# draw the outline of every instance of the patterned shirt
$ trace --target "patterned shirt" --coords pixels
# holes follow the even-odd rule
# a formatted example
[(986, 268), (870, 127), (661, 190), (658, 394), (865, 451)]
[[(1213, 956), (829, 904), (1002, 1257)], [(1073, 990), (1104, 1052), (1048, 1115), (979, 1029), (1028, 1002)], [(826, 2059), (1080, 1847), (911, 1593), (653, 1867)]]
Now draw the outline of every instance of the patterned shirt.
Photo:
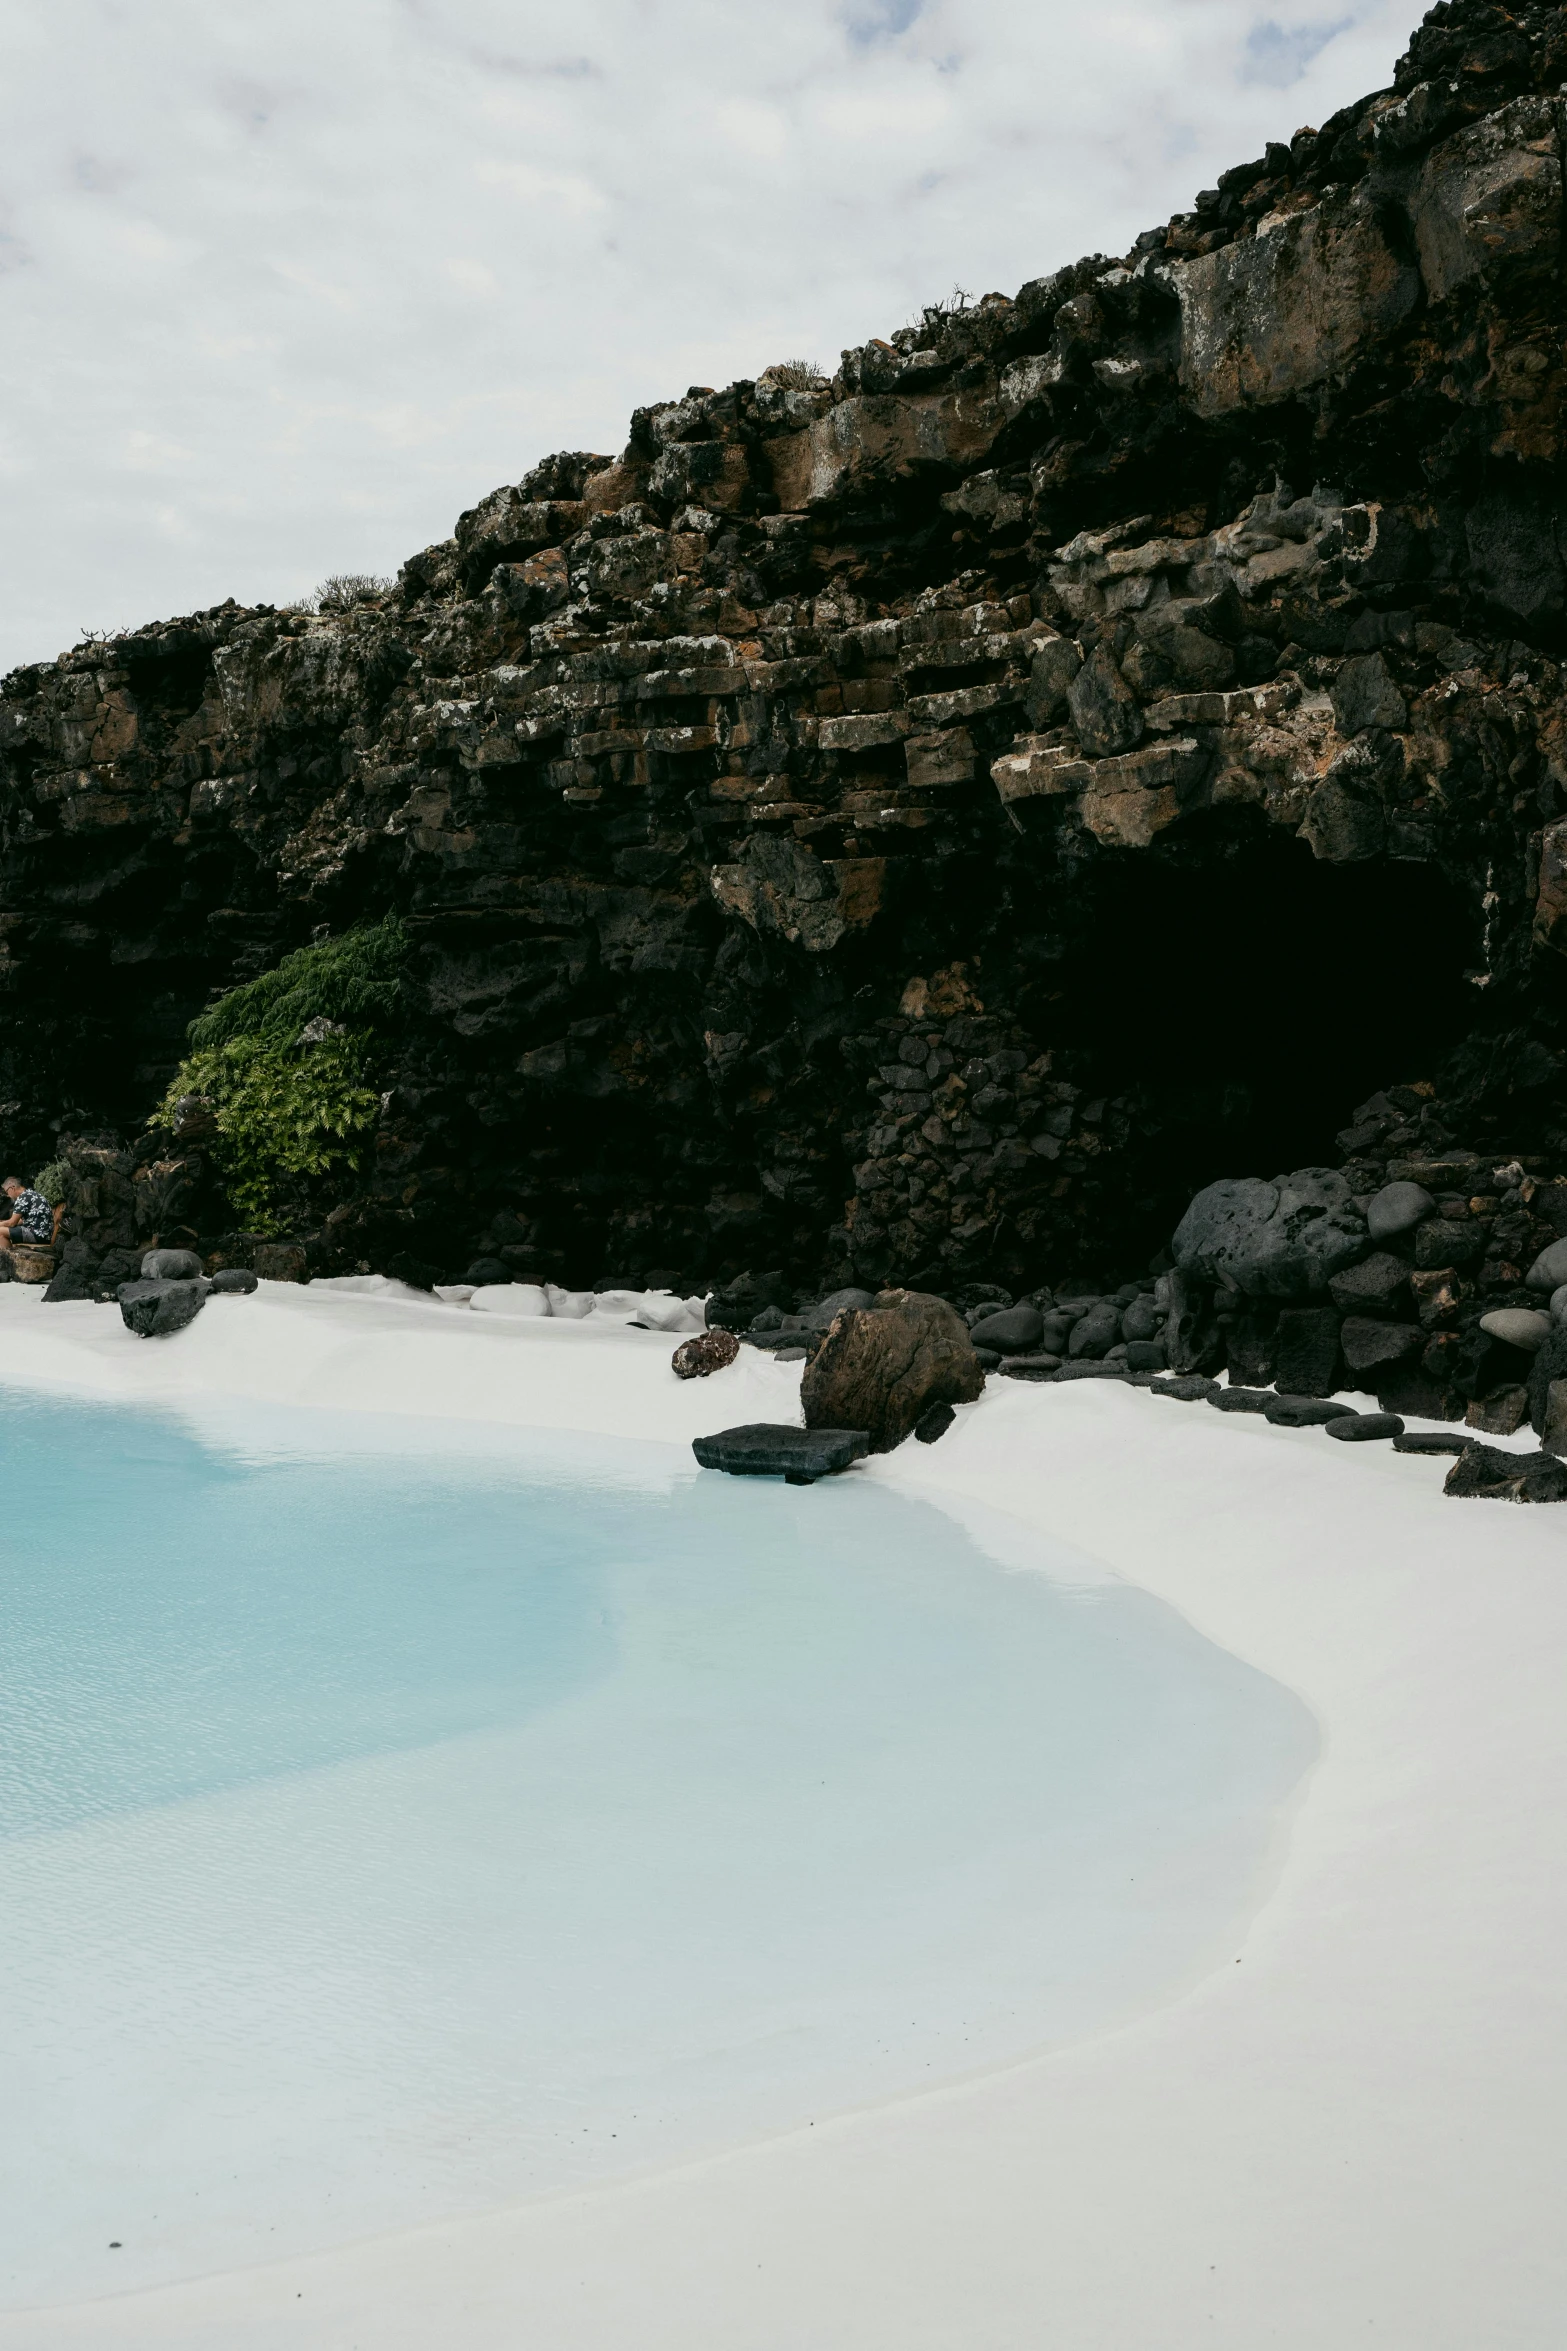
[(36, 1189), (26, 1188), (9, 1205), (9, 1214), (21, 1218), (20, 1226), (13, 1232), (13, 1239), (36, 1243), (46, 1243), (51, 1239), (53, 1228), (53, 1209)]

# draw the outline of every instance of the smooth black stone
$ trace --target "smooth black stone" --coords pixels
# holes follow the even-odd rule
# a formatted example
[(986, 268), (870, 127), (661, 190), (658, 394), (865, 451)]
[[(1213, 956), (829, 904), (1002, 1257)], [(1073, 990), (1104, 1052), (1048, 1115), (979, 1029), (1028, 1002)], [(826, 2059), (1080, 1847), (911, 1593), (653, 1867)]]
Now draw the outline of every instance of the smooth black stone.
[(199, 1280), (141, 1280), (120, 1284), (117, 1295), (123, 1321), (128, 1329), (141, 1337), (170, 1336), (192, 1322), (205, 1304), (205, 1284)]
[(952, 1405), (942, 1402), (931, 1405), (915, 1424), (914, 1433), (917, 1441), (928, 1445), (937, 1441), (954, 1425), (955, 1413)]
[(1206, 1400), (1218, 1410), (1233, 1413), (1263, 1414), (1277, 1399), (1272, 1391), (1240, 1387), (1217, 1388)]
[(1347, 1417), (1359, 1417), (1351, 1407), (1314, 1397), (1289, 1395), (1276, 1397), (1266, 1409), (1265, 1416), (1273, 1425), (1297, 1428), (1326, 1425), (1335, 1420)]
[(1339, 1417), (1325, 1424), (1329, 1435), (1342, 1441), (1363, 1442), (1394, 1439), (1404, 1434), (1404, 1421), (1396, 1414), (1378, 1412)]
[(992, 1349), (1002, 1354), (1026, 1354), (1039, 1348), (1044, 1328), (1043, 1318), (1035, 1307), (1024, 1304), (984, 1315), (970, 1326), (970, 1335), (976, 1349)]
[(1200, 1374), (1189, 1373), (1169, 1378), (1153, 1378), (1150, 1387), (1150, 1393), (1180, 1401), (1206, 1401), (1218, 1392), (1216, 1383)]
[(1441, 1432), (1411, 1432), (1407, 1430), (1393, 1439), (1394, 1450), (1401, 1453), (1431, 1456), (1448, 1456), (1460, 1454), (1476, 1442), (1474, 1438)]
[(789, 1483), (809, 1483), (844, 1470), (870, 1452), (870, 1436), (864, 1431), (801, 1428), (785, 1424), (748, 1424), (693, 1440), (693, 1453), (701, 1466), (741, 1475), (782, 1475)]
[(222, 1268), (211, 1277), (210, 1289), (213, 1295), (246, 1295), (255, 1292), (258, 1287), (258, 1276), (251, 1269), (240, 1267)]
[(1130, 1339), (1126, 1345), (1125, 1359), (1129, 1370), (1151, 1373), (1163, 1373), (1167, 1368), (1167, 1351), (1162, 1340), (1139, 1341)]

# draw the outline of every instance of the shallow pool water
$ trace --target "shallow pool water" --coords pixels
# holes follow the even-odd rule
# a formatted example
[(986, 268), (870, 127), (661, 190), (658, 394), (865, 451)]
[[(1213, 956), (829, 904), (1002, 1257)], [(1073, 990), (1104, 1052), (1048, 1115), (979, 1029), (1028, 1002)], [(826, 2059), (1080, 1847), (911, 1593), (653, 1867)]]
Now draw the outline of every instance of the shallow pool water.
[(1124, 2016), (1212, 1962), (1254, 1905), (1283, 1807), (1315, 1751), (1302, 1705), (1146, 1595), (1039, 1546), (1028, 1573), (1001, 1564), (947, 1515), (859, 1473), (806, 1490), (697, 1472), (679, 1449), (248, 1408), (195, 1423), (119, 1408), (0, 1395), (0, 2303), (51, 2302), (262, 2259), (699, 2153), (993, 2065)]

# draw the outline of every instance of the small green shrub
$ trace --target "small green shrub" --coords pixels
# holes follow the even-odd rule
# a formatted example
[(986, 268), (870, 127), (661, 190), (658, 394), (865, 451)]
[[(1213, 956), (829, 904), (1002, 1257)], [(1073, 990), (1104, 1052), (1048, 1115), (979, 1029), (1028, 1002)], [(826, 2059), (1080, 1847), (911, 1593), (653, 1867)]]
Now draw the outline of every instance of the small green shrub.
[(290, 953), (272, 970), (226, 994), (190, 1024), (189, 1044), (199, 1053), (240, 1037), (256, 1037), (274, 1044), (293, 1044), (307, 1025), (321, 1019), (352, 1027), (387, 1027), (396, 1015), (408, 938), (399, 918), (390, 915), (377, 925), (363, 927)]
[(180, 1098), (193, 1093), (211, 1101), (217, 1133), (212, 1151), (235, 1209), (256, 1231), (276, 1231), (287, 1195), (299, 1181), (357, 1161), (361, 1140), (378, 1118), (384, 1035), (397, 1014), (407, 936), (394, 916), (379, 924), (297, 951), (261, 977), (223, 996), (189, 1027), (190, 1056), (182, 1063), (149, 1124), (171, 1124)]
[(33, 1186), (51, 1207), (58, 1207), (65, 1200), (67, 1183), (70, 1171), (67, 1163), (62, 1160), (49, 1164), (34, 1179)]

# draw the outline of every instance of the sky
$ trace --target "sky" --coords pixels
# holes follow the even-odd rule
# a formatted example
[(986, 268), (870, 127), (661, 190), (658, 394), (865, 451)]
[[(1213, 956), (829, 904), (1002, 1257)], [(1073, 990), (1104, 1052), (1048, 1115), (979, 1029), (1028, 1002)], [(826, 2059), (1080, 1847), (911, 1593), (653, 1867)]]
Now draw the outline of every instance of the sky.
[(412, 551), (449, 535), (459, 512), (557, 447), (619, 451), (632, 408), (800, 357), (833, 368), (841, 348), (893, 330), (954, 289), (1006, 292), (1089, 251), (1117, 253), (1235, 163), (1389, 81), (1419, 0), (1332, 0), (1324, 10), (1227, 0), (443, 0), (0, 0), (0, 671), (69, 648), (79, 637), (221, 602), (287, 601), (336, 571), (393, 572)]

